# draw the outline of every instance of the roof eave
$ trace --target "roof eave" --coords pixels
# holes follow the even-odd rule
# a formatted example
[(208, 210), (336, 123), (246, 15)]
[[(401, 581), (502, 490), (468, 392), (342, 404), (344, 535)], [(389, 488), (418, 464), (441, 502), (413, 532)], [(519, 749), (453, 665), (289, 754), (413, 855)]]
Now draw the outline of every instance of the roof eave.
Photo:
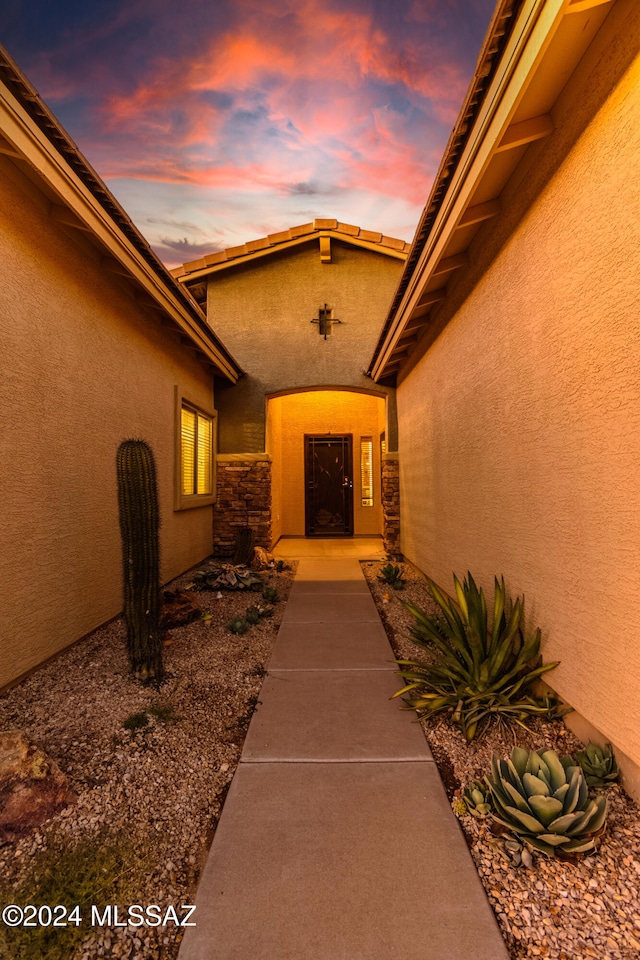
[(0, 151), (15, 162), (24, 163), (43, 185), (48, 195), (55, 195), (57, 202), (50, 205), (52, 217), (91, 236), (104, 251), (106, 263), (135, 283), (162, 313), (175, 324), (194, 346), (219, 373), (235, 383), (244, 371), (208, 326), (205, 316), (186, 290), (178, 284), (159, 260), (105, 185), (49, 110), (30, 83), (4, 49), (0, 46)]
[[(421, 332), (446, 297), (448, 277), (458, 277), (469, 261), (462, 249), (453, 257), (448, 255), (447, 248), (457, 230), (498, 215), (500, 211), (500, 193), (512, 170), (490, 201), (473, 206), (473, 198), (479, 186), (485, 187), (490, 161), (496, 153), (513, 150), (516, 164), (520, 162), (528, 144), (552, 134), (553, 124), (549, 112), (529, 117), (524, 115), (525, 94), (532, 91), (540, 62), (550, 46), (565, 16), (575, 17), (575, 35), (581, 37), (584, 49), (571, 48), (577, 63), (612, 4), (614, 0), (524, 0), (507, 15), (508, 1), (499, 4), (483, 46), (477, 69), (435, 180), (387, 318), (370, 364), (369, 372), (375, 381), (396, 374), (405, 364)], [(558, 71), (566, 69), (566, 58), (558, 58)], [(510, 29), (503, 33), (507, 16), (511, 17)], [(474, 101), (481, 87), (481, 99)]]

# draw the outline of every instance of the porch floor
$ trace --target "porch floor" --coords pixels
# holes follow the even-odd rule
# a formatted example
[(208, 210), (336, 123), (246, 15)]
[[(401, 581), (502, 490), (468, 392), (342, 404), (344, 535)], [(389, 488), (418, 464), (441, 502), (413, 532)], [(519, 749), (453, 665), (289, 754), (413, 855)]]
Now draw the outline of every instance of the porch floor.
[(291, 559), (314, 558), (332, 559), (347, 558), (364, 560), (368, 559), (377, 560), (386, 555), (381, 537), (310, 538), (282, 537), (272, 551), (275, 558), (287, 558)]
[[(178, 960), (404, 960), (507, 960), (508, 955), (421, 729), (389, 696), (398, 688), (390, 646), (357, 560), (332, 551), (333, 560), (302, 557), (236, 775), (232, 782), (196, 897), (195, 927), (187, 929)], [(313, 541), (313, 548), (357, 546), (359, 541)], [(295, 557), (282, 546), (278, 556)], [(287, 541), (286, 546), (303, 545), (306, 541)]]

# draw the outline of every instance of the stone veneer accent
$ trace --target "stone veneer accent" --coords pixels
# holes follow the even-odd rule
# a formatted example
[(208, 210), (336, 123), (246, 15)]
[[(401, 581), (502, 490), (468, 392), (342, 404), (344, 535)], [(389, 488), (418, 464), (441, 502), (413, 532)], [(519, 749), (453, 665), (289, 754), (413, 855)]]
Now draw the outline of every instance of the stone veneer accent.
[(381, 494), (383, 514), (383, 541), (386, 552), (391, 555), (397, 555), (401, 554), (400, 543), (400, 501), (399, 478), (399, 459), (391, 459), (386, 456), (382, 459), (381, 470)]
[(213, 547), (215, 556), (228, 557), (233, 555), (237, 529), (249, 525), (255, 531), (255, 544), (269, 549), (271, 542), (271, 477), (272, 467), (270, 458), (265, 454), (260, 460), (250, 455), (222, 455), (217, 457), (217, 499), (214, 509)]

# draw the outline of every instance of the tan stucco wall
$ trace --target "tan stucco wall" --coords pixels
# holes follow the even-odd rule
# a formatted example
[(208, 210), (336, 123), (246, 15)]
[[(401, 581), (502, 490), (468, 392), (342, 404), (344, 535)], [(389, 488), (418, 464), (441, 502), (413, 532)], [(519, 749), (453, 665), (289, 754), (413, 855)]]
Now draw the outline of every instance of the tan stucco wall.
[[(452, 571), (464, 574), (469, 568), (492, 593), (493, 574), (504, 574), (510, 594), (526, 593), (529, 622), (542, 628), (544, 658), (562, 663), (547, 679), (558, 692), (635, 763), (640, 763), (640, 647), (636, 631), (640, 601), (640, 219), (640, 179), (637, 174), (640, 151), (640, 63), (637, 59), (603, 103), (602, 86), (638, 41), (638, 13), (625, 3), (630, 20), (617, 37), (604, 34), (600, 46), (589, 51), (579, 73), (555, 110), (557, 133), (539, 151), (522, 186), (523, 194), (537, 186), (539, 197), (530, 209), (519, 208), (513, 189), (508, 199), (520, 219), (493, 261), (431, 347), (398, 388), (404, 553), (450, 591)], [(581, 133), (576, 124), (591, 100), (599, 109), (546, 182), (539, 182), (547, 160), (563, 137), (568, 143)]]
[(162, 580), (167, 580), (210, 554), (212, 540), (211, 507), (173, 513), (174, 431), (174, 386), (179, 384), (190, 401), (209, 409), (213, 407), (212, 376), (153, 319), (142, 313), (128, 288), (99, 268), (97, 252), (84, 248), (49, 218), (45, 199), (23, 193), (9, 176), (7, 161), (0, 161), (0, 323), (2, 346), (2, 376), (0, 380), (0, 501), (2, 505), (0, 643), (0, 687), (118, 613), (121, 608), (121, 553), (114, 458), (120, 441), (131, 436), (148, 440), (156, 456), (160, 492)]
[[(304, 434), (353, 434), (353, 469), (354, 535), (379, 535), (382, 531), (382, 515), (380, 493), (380, 450), (379, 437), (385, 426), (385, 398), (345, 391), (312, 391), (274, 398), (269, 401), (268, 412), (270, 452), (273, 458), (273, 503), (274, 541), (279, 536), (305, 536)], [(374, 506), (362, 507), (360, 471), (360, 437), (373, 437)]]
[[(331, 240), (332, 263), (321, 263), (317, 238), (305, 246), (214, 275), (208, 285), (208, 317), (220, 337), (248, 374), (230, 389), (221, 384), (216, 396), (220, 415), (220, 452), (259, 452), (265, 450), (265, 397), (273, 393), (307, 387), (341, 386), (369, 389), (374, 386), (365, 373), (403, 268), (403, 261)], [(334, 315), (342, 321), (325, 341), (311, 321), (325, 302), (334, 309)], [(391, 449), (395, 449), (396, 423), (393, 389), (378, 388), (389, 394), (387, 433)]]

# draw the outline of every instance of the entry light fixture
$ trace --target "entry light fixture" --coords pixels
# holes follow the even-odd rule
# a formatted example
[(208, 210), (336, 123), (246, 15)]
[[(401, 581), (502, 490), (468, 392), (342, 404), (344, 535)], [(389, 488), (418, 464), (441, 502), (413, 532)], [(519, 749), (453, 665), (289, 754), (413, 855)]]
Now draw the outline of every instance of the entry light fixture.
[(331, 333), (332, 324), (337, 323), (341, 325), (342, 321), (333, 317), (333, 309), (331, 308), (325, 302), (324, 306), (319, 308), (319, 316), (309, 321), (312, 323), (318, 324), (319, 330), (319, 334), (326, 340)]

